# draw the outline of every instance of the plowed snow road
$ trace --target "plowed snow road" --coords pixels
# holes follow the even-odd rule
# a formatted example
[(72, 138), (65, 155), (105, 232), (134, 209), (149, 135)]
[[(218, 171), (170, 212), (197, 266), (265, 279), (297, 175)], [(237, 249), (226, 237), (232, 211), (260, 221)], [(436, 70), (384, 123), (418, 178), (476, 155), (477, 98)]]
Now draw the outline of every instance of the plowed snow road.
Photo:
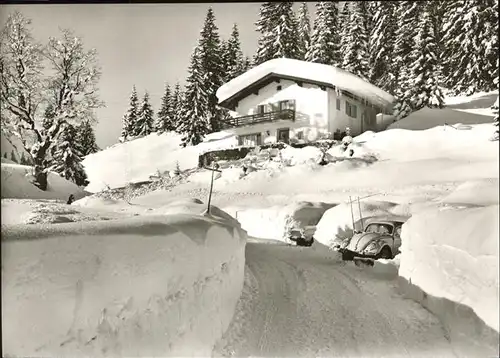
[(436, 318), (416, 303), (400, 296), (397, 291), (394, 277), (382, 276), (371, 269), (358, 267), (340, 262), (335, 254), (319, 248), (306, 248), (292, 247), (281, 243), (269, 242), (248, 242), (246, 252), (245, 286), (232, 323), (227, 333), (215, 348), (214, 355), (235, 356), (328, 357), (451, 357), (455, 356), (442, 327)]

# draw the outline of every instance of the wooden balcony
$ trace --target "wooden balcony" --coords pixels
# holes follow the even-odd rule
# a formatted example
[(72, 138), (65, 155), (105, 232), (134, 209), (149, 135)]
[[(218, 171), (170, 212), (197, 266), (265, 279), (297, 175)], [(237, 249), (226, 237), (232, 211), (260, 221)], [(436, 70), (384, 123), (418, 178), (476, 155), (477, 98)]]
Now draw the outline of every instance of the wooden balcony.
[(260, 123), (277, 121), (282, 120), (288, 120), (295, 121), (295, 110), (291, 109), (284, 109), (284, 110), (262, 113), (232, 118), (228, 120), (226, 120), (222, 126), (222, 129), (225, 129), (250, 125)]

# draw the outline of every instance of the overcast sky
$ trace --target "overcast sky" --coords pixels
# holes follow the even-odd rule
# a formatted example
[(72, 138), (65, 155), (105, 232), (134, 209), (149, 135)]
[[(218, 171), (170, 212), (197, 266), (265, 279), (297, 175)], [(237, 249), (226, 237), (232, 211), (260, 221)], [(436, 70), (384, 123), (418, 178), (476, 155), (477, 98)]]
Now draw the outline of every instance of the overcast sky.
[[(214, 10), (219, 33), (224, 38), (228, 38), (234, 22), (238, 24), (240, 32), (240, 40), (244, 54), (252, 56), (256, 49), (258, 34), (254, 24), (258, 17), (259, 3), (197, 3), (166, 4), (75, 4), (53, 5), (2, 5), (0, 12), (0, 23), (2, 27), (8, 15), (15, 10), (19, 10), (27, 17), (31, 19), (34, 37), (45, 44), (49, 36), (58, 36), (59, 27), (73, 29), (77, 35), (83, 38), (84, 45), (88, 48), (96, 48), (103, 74), (100, 83), (101, 99), (106, 102), (106, 108), (98, 109), (97, 142), (102, 147), (116, 143), (121, 131), (121, 119), (126, 110), (132, 85), (136, 85), (140, 97), (148, 89), (156, 114), (166, 81), (173, 85), (177, 81), (184, 85), (191, 52), (196, 44), (209, 6)], [(314, 3), (309, 3), (310, 15), (314, 13)]]

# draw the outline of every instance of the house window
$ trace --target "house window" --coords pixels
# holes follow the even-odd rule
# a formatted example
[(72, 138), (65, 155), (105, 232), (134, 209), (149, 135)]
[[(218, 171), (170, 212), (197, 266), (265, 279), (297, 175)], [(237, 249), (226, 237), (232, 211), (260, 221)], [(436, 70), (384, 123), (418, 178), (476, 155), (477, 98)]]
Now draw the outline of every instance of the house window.
[(336, 108), (337, 110), (341, 110), (341, 101), (340, 99), (336, 99)]
[(357, 109), (356, 105), (352, 105), (352, 104), (346, 101), (346, 113), (349, 117), (356, 118), (357, 118)]
[(280, 85), (278, 86), (277, 87), (277, 91), (280, 91), (282, 88), (282, 86)]
[(253, 146), (262, 145), (262, 138), (261, 133), (255, 133), (253, 134), (241, 135), (238, 137), (238, 141), (240, 146)]
[(266, 109), (266, 105), (258, 105), (257, 108), (257, 114), (262, 114), (266, 112), (265, 109)]
[(304, 139), (304, 132), (302, 131), (298, 131), (296, 134), (297, 139), (300, 140)]

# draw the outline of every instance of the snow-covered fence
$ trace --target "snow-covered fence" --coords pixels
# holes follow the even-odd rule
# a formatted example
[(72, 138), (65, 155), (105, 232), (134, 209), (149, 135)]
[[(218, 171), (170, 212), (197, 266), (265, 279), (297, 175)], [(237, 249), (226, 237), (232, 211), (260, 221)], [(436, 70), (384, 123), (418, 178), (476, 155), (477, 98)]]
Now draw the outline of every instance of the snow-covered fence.
[(237, 222), (221, 215), (213, 218), (192, 214), (178, 214), (168, 216), (140, 218), (103, 222), (72, 223), (49, 226), (34, 225), (30, 226), (2, 227), (2, 342), (4, 355), (14, 356), (210, 356), (213, 345), (228, 327), (243, 286), (244, 254), (246, 235)]

